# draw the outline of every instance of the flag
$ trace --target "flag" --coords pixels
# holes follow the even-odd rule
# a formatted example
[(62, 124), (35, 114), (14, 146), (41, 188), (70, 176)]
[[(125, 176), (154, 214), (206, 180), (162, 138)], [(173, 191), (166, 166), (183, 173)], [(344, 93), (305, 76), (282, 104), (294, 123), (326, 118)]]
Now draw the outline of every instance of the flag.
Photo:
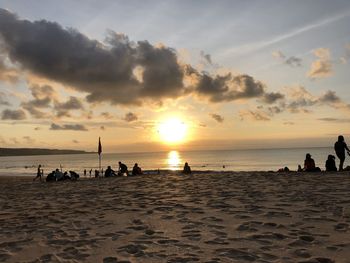
[(101, 155), (102, 151), (102, 147), (100, 138), (99, 136), (98, 149), (98, 154)]

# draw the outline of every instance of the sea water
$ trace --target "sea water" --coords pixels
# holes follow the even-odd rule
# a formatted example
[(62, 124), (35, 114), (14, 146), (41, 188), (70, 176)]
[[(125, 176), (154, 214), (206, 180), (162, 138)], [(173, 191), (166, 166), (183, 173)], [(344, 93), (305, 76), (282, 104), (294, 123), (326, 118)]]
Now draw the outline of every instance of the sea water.
[[(104, 169), (109, 165), (116, 171), (118, 167), (118, 161), (125, 163), (131, 170), (135, 162), (144, 170), (165, 169), (174, 170), (178, 170), (182, 169), (185, 162), (188, 162), (192, 170), (235, 171), (267, 171), (271, 170), (275, 171), (286, 166), (293, 170), (297, 170), (298, 164), (303, 165), (306, 153), (310, 153), (318, 166), (323, 170), (328, 154), (334, 154), (333, 148), (302, 148), (280, 149), (260, 149), (238, 150), (192, 151), (178, 151), (139, 153), (102, 153), (102, 166)], [(72, 170), (78, 172), (81, 176), (86, 168), (88, 176), (91, 169), (94, 176), (94, 170), (99, 168), (99, 162), (97, 153), (90, 154), (23, 156), (0, 157), (0, 175), (21, 175), (36, 176), (37, 165), (41, 164), (45, 175), (57, 168), (67, 171)], [(345, 161), (345, 166), (349, 164), (349, 158)]]

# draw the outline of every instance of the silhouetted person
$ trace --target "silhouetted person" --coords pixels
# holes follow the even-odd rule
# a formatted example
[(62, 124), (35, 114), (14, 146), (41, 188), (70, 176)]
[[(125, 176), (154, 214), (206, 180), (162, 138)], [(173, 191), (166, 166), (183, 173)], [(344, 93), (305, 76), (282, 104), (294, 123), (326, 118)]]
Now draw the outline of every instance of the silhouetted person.
[(191, 174), (191, 169), (187, 162), (186, 162), (183, 169), (183, 173), (186, 174)]
[(333, 155), (328, 155), (328, 159), (326, 161), (325, 168), (326, 166), (326, 171), (330, 172), (333, 171), (337, 171), (337, 169), (335, 161), (335, 156)]
[(99, 177), (99, 171), (95, 169), (95, 178)]
[(112, 168), (111, 170), (111, 165), (110, 167), (109, 165), (105, 171), (104, 176), (106, 177), (110, 177), (115, 176), (115, 172)]
[(89, 171), (89, 175), (91, 178), (92, 173), (92, 169), (90, 169)]
[(84, 171), (84, 176), (86, 176), (87, 172), (85, 168)]
[(320, 168), (315, 166), (315, 162), (314, 159), (312, 159), (310, 154), (308, 152), (306, 155), (306, 158), (304, 162), (304, 171), (309, 172), (314, 172), (321, 171)]
[(37, 174), (35, 178), (32, 180), (34, 181), (38, 178), (40, 178), (40, 182), (42, 179), (42, 173), (41, 166), (39, 163), (37, 170)]
[(337, 156), (340, 160), (339, 167), (339, 171), (341, 171), (343, 170), (343, 166), (345, 159), (345, 149), (350, 156), (350, 151), (346, 143), (345, 142), (344, 137), (341, 135), (338, 136), (338, 141), (335, 143), (334, 148), (335, 151)]
[(119, 169), (118, 174), (121, 175), (126, 174), (128, 177), (128, 167), (126, 165), (119, 161)]
[(139, 167), (137, 163), (136, 162), (133, 168), (132, 173), (133, 176), (138, 175), (142, 175), (142, 169)]
[(63, 180), (64, 176), (64, 175), (58, 168), (56, 169), (54, 174), (55, 174), (56, 181), (60, 181)]

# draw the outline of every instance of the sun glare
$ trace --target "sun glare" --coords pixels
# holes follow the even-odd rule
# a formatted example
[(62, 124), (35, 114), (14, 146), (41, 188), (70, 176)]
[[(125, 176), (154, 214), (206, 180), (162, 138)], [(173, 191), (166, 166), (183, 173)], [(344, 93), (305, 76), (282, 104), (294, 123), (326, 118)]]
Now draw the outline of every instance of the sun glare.
[(187, 131), (187, 125), (182, 121), (178, 119), (174, 118), (173, 119), (169, 119), (160, 123), (158, 127), (158, 133), (162, 141), (169, 144), (174, 144), (182, 142), (185, 139)]

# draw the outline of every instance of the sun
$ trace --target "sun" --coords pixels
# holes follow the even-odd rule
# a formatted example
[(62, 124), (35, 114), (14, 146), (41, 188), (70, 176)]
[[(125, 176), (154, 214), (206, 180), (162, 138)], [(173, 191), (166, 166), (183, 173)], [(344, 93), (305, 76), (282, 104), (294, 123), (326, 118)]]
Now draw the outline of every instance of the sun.
[(161, 141), (162, 141), (169, 144), (174, 144), (179, 143), (184, 141), (187, 133), (187, 126), (184, 122), (179, 119), (175, 118), (171, 118), (164, 121), (159, 124), (157, 128)]

